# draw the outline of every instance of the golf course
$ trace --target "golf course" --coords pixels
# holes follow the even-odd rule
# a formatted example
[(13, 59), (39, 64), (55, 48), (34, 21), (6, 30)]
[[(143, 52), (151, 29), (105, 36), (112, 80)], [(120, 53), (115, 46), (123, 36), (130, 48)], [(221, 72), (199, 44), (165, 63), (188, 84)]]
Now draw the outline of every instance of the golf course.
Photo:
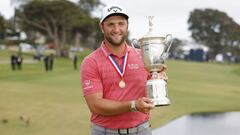
[[(53, 71), (47, 72), (44, 69), (44, 65), (43, 61), (28, 63), (23, 63), (22, 70), (11, 71), (10, 62), (10, 52), (0, 51), (0, 130), (0, 135), (90, 135), (90, 114), (82, 94), (80, 79), (80, 74), (79, 69), (74, 71), (72, 59), (63, 58), (55, 58)], [(188, 114), (202, 112), (223, 112), (240, 111), (240, 64), (226, 64), (197, 62), (183, 61), (167, 60), (167, 74), (169, 78), (168, 84), (169, 94), (172, 103), (170, 106), (156, 107), (151, 113), (151, 117), (150, 121), (153, 129), (161, 126), (181, 116)], [(89, 51), (79, 54), (79, 66), (82, 60), (89, 52)], [(24, 60), (32, 59), (32, 56), (24, 55)], [(1, 61), (9, 61), (5, 63)]]

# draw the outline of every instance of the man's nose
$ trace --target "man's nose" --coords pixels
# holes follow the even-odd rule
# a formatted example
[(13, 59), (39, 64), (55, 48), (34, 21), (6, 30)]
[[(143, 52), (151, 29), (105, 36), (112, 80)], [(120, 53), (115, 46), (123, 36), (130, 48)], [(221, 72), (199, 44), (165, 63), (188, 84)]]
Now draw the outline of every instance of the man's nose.
[(118, 33), (120, 30), (120, 29), (119, 25), (114, 25), (113, 30), (114, 33)]

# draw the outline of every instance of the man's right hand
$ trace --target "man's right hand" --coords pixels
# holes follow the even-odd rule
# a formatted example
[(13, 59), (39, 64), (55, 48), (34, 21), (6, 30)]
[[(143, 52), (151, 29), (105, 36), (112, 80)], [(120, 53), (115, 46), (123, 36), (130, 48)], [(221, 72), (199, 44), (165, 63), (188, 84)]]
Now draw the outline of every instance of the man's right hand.
[(139, 111), (146, 114), (150, 112), (150, 110), (154, 108), (154, 104), (153, 103), (149, 98), (143, 97), (137, 100), (136, 101), (136, 105), (137, 111)]

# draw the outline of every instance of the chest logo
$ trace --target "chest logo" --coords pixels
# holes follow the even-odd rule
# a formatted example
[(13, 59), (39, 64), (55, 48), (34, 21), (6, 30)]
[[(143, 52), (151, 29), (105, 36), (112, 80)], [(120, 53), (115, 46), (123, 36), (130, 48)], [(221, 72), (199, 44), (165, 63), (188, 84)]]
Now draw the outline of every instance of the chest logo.
[(128, 68), (131, 69), (139, 69), (139, 65), (137, 64), (128, 64)]

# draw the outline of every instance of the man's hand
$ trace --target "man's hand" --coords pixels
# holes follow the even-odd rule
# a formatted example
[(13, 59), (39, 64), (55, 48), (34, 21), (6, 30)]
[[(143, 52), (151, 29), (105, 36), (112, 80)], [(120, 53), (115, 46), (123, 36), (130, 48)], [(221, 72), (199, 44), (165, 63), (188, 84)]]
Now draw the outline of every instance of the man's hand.
[(137, 111), (139, 111), (146, 114), (150, 112), (150, 110), (154, 108), (154, 104), (153, 103), (149, 98), (143, 97), (137, 100), (136, 101), (136, 105)]

